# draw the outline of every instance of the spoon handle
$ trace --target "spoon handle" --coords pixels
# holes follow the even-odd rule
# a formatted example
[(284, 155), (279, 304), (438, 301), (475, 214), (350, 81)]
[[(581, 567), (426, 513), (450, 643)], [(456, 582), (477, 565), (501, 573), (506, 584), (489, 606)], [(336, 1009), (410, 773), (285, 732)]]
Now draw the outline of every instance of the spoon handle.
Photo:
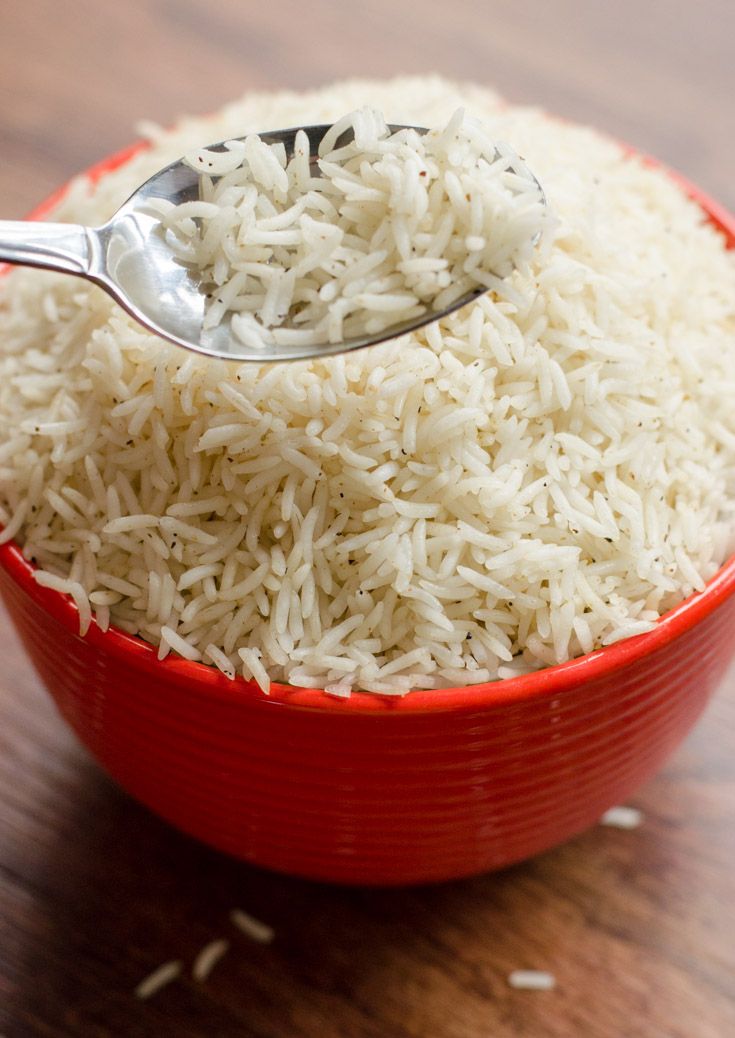
[(80, 225), (38, 222), (34, 221), (0, 221), (0, 261), (52, 270), (84, 276), (88, 274), (91, 253), (88, 229)]

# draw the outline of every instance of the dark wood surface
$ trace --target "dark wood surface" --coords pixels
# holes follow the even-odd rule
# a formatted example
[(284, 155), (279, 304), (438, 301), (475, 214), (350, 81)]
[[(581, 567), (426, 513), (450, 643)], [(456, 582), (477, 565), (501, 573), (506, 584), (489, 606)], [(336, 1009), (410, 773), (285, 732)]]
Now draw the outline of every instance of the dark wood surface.
[[(598, 827), (563, 847), (504, 873), (437, 887), (403, 891), (342, 890), (269, 875), (219, 856), (170, 830), (112, 786), (71, 736), (47, 699), (3, 613), (0, 620), (0, 1033), (8, 1038), (38, 1036), (348, 1038), (726, 1038), (735, 1034), (735, 678), (732, 672), (697, 729), (666, 767), (634, 800), (647, 817), (632, 833)], [(195, 0), (3, 0), (0, 34), (0, 216), (19, 217), (67, 176), (132, 139), (138, 117), (170, 123), (180, 111), (207, 111), (251, 87), (308, 86), (346, 75), (432, 70), (497, 85), (514, 100), (539, 102), (570, 118), (591, 122), (664, 159), (735, 208), (735, 121), (733, 114), (735, 11), (731, 0), (616, 0), (500, 0), (496, 2), (371, 0), (200, 3)], [(145, 1004), (131, 996), (140, 977), (168, 958), (191, 960), (207, 940), (231, 936), (232, 948), (204, 987), (185, 977)], [(277, 938), (266, 948), (231, 931), (227, 913), (235, 904), (273, 924)], [(514, 968), (551, 969), (559, 983), (553, 992), (512, 991), (505, 977)]]

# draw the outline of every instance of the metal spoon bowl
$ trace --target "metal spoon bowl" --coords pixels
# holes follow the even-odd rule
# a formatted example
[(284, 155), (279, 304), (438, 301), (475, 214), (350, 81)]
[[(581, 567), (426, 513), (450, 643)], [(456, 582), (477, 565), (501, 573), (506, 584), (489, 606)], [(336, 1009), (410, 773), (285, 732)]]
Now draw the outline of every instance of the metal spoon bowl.
[[(336, 343), (325, 342), (298, 346), (271, 345), (266, 349), (249, 348), (231, 333), (229, 315), (215, 329), (203, 329), (206, 289), (190, 270), (175, 259), (156, 216), (144, 209), (150, 199), (166, 199), (176, 205), (199, 199), (199, 173), (180, 159), (159, 171), (135, 191), (111, 219), (101, 227), (21, 221), (0, 221), (0, 260), (81, 276), (101, 287), (138, 322), (152, 332), (180, 346), (211, 357), (241, 361), (265, 362), (301, 359), (350, 351), (397, 337), (448, 315), (487, 291), (481, 284), (472, 288), (442, 310), (429, 310), (417, 317), (391, 325), (374, 334), (361, 334)], [(312, 125), (258, 134), (266, 144), (284, 144), (288, 160), (293, 156), (296, 135), (302, 128), (309, 138), (310, 158), (315, 175), (320, 175), (316, 163), (318, 147), (329, 125)], [(525, 165), (512, 170), (535, 182), (544, 203), (544, 190)], [(391, 133), (408, 127), (424, 135), (426, 128), (390, 125)], [(211, 150), (224, 150), (224, 143), (209, 146)]]

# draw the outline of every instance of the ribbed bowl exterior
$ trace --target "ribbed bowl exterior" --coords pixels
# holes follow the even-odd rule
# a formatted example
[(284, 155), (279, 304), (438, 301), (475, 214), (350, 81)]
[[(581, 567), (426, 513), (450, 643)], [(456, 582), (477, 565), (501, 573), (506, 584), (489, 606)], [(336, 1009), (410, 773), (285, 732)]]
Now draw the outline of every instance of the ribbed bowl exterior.
[[(211, 668), (181, 660), (157, 661), (154, 649), (116, 630), (104, 634), (93, 624), (85, 638), (79, 637), (77, 611), (67, 597), (37, 585), (16, 544), (0, 547), (0, 590), (33, 663), (67, 721), (103, 767), (126, 790), (172, 824), (215, 847), (253, 863), (292, 874), (344, 883), (397, 884), (442, 880), (502, 867), (558, 844), (596, 821), (606, 808), (622, 800), (659, 767), (696, 720), (735, 651), (735, 558), (730, 561), (704, 591), (670, 613), (650, 632), (572, 662), (517, 679), (473, 688), (414, 693), (402, 699), (357, 694), (343, 702), (318, 691), (275, 687), (270, 698), (240, 679), (232, 683)], [(733, 245), (735, 220), (695, 188), (678, 178)], [(92, 180), (126, 160), (135, 148), (105, 161), (89, 173)]]
[(93, 627), (84, 640), (75, 633), (76, 611), (61, 595), (24, 584), (7, 564), (0, 568), (0, 590), (33, 662), (66, 719), (99, 762), (121, 786), (175, 826), (216, 847), (254, 863), (288, 873), (346, 883), (390, 884), (434, 881), (499, 868), (557, 844), (593, 823), (607, 807), (622, 800), (661, 765), (695, 721), (735, 650), (735, 575), (731, 574), (717, 607), (679, 633), (669, 631), (650, 652), (635, 651), (646, 635), (618, 647), (616, 666), (605, 666), (611, 649), (587, 658), (590, 677), (586, 680), (584, 661), (542, 673), (553, 682), (546, 689), (538, 674), (505, 683), (495, 697), (489, 688), (441, 693), (437, 706), (425, 692), (419, 704), (362, 695), (344, 703), (307, 691), (281, 689), (269, 699), (254, 687), (207, 672), (206, 686), (195, 679), (202, 665), (156, 660), (153, 650), (132, 639), (110, 639)]

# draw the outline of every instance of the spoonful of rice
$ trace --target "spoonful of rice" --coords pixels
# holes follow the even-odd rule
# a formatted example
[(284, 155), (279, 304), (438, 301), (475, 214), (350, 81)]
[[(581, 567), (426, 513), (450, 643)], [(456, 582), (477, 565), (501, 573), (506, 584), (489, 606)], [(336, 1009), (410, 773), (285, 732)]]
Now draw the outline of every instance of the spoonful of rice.
[(461, 307), (488, 290), (505, 294), (509, 275), (529, 262), (549, 217), (543, 190), (522, 159), (508, 147), (490, 140), (481, 124), (458, 110), (442, 129), (387, 124), (381, 113), (365, 107), (334, 123), (254, 134), (198, 150), (153, 175), (103, 227), (0, 221), (0, 260), (83, 276), (102, 287), (141, 325), (176, 344), (212, 357), (263, 362), (329, 355), (369, 345), (410, 332)]

